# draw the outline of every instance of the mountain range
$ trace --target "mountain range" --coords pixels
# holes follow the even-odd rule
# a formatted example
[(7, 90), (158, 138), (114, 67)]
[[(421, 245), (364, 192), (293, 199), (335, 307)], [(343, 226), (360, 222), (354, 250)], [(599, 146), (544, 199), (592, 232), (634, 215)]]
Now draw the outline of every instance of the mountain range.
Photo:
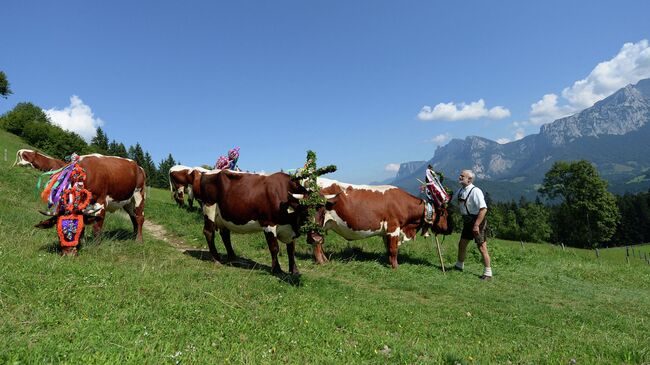
[(478, 136), (470, 136), (464, 139), (453, 139), (447, 145), (438, 147), (432, 158), (426, 161), (415, 161), (402, 163), (396, 176), (390, 183), (417, 195), (419, 184), (417, 179), (423, 179), (425, 167), (429, 164), (449, 178), (444, 184), (454, 189), (458, 186), (457, 177), (461, 169), (470, 168), (477, 174), (477, 182), (495, 201), (506, 201), (523, 197), (534, 199), (545, 174), (556, 161), (588, 160), (597, 168), (602, 178), (609, 182), (609, 190), (618, 194), (646, 191), (650, 185), (650, 79), (644, 79), (633, 85), (628, 85), (613, 94), (576, 114), (556, 120), (541, 127), (539, 133), (529, 135), (519, 140), (503, 144)]

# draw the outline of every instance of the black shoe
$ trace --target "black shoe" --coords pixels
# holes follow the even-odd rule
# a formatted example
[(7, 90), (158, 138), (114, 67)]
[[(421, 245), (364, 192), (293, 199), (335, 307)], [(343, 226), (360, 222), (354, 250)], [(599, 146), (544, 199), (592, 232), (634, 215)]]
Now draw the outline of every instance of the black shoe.
[(492, 280), (492, 276), (483, 275), (479, 277), (479, 279), (484, 281), (488, 281)]

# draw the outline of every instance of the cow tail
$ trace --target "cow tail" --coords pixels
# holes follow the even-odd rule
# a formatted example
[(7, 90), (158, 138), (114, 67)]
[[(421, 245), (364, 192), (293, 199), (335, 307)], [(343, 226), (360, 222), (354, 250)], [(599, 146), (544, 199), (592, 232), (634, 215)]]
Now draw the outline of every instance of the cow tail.
[(168, 173), (168, 179), (170, 190), (173, 194), (174, 190), (171, 179), (171, 168)]

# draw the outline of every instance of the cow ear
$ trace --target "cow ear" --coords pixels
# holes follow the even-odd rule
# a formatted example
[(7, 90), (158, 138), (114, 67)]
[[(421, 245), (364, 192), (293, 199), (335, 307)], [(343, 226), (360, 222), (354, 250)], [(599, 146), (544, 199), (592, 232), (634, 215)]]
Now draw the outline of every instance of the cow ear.
[(337, 203), (338, 199), (340, 192), (335, 194), (324, 195), (324, 196), (326, 199), (327, 200), (325, 204), (326, 209), (332, 209), (335, 204)]
[(35, 225), (36, 228), (47, 229), (52, 227), (56, 224), (58, 217), (54, 216), (55, 217), (52, 217), (43, 221), (42, 221)]

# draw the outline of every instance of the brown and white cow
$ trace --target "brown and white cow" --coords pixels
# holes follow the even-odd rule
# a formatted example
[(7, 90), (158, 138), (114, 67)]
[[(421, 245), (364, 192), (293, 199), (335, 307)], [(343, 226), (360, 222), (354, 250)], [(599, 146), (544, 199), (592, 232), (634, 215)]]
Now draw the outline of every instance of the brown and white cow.
[[(382, 236), (386, 246), (389, 262), (393, 268), (397, 268), (398, 247), (404, 242), (415, 238), (419, 230), (424, 234), (430, 228), (436, 233), (451, 234), (451, 219), (448, 220), (448, 213), (446, 209), (437, 210), (433, 223), (425, 222), (426, 205), (424, 201), (394, 186), (386, 185), (382, 186), (354, 185), (323, 178), (318, 178), (318, 184), (323, 194), (338, 194), (328, 203), (322, 219), (324, 228), (333, 230), (348, 241), (363, 239), (374, 236)], [(318, 263), (326, 260), (320, 244), (315, 244), (314, 249), (314, 254)]]
[(169, 169), (169, 176), (170, 188), (172, 193), (172, 197), (181, 208), (184, 204), (184, 195), (187, 194), (188, 204), (189, 208), (193, 208), (193, 202), (195, 198), (195, 194), (193, 192), (194, 173), (196, 171), (199, 173), (203, 173), (208, 171), (207, 169), (200, 167), (191, 167), (180, 165), (175, 165)]
[[(81, 155), (78, 163), (86, 172), (85, 188), (92, 193), (90, 205), (84, 210), (84, 214), (92, 216), (94, 222), (93, 231), (96, 238), (100, 235), (106, 211), (113, 212), (119, 209), (123, 209), (129, 214), (137, 240), (143, 242), (142, 229), (144, 221), (144, 215), (146, 176), (144, 169), (132, 160), (114, 156), (104, 156), (99, 154)], [(48, 228), (55, 224), (57, 216), (42, 222), (37, 227)]]
[[(307, 194), (306, 190), (284, 173), (265, 175), (224, 170), (215, 170), (201, 174), (200, 195), (203, 201), (204, 225), (204, 234), (214, 260), (220, 260), (214, 241), (214, 231), (218, 228), (229, 258), (231, 260), (236, 257), (231, 245), (230, 232), (245, 234), (263, 232), (272, 257), (272, 273), (280, 273), (281, 269), (277, 257), (279, 250), (278, 240), (286, 244), (290, 271), (293, 275), (299, 273), (295, 260), (295, 240), (299, 235), (299, 228), (306, 216), (306, 211), (291, 194)], [(322, 238), (316, 233), (311, 233), (306, 236), (309, 243), (322, 242)]]
[(49, 171), (58, 169), (66, 165), (64, 161), (57, 159), (51, 157), (36, 151), (27, 149), (22, 149), (17, 151), (16, 159), (13, 166), (18, 166), (31, 167), (43, 171)]

